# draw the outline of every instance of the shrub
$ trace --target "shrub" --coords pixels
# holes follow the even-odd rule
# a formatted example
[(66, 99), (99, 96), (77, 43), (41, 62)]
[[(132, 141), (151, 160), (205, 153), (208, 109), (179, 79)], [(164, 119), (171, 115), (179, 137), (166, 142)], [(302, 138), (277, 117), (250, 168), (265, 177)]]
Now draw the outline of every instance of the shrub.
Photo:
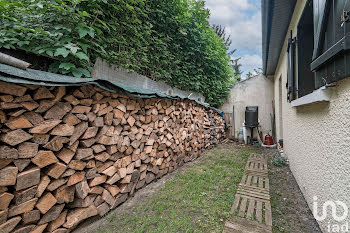
[(76, 77), (89, 77), (96, 58), (100, 57), (122, 68), (145, 75), (155, 80), (163, 80), (173, 86), (183, 89), (203, 93), (209, 103), (217, 107), (228, 94), (231, 83), (232, 71), (228, 63), (227, 49), (223, 40), (216, 35), (215, 31), (211, 29), (208, 21), (209, 11), (205, 7), (203, 0), (84, 0), (1, 0), (0, 5), (1, 21), (0, 32), (0, 47), (11, 49), (20, 49), (37, 54), (51, 57), (57, 60), (50, 66), (49, 71), (64, 74), (70, 74)]

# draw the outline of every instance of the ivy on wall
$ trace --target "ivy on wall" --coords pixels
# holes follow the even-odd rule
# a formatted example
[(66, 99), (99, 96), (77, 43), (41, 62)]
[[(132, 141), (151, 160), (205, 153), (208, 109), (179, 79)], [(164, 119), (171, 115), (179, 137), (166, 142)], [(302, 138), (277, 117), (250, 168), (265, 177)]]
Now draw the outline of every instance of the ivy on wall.
[(56, 60), (49, 68), (50, 72), (73, 75), (77, 77), (89, 77), (96, 58), (100, 57), (122, 68), (145, 75), (155, 80), (163, 80), (173, 86), (183, 89), (203, 93), (209, 103), (217, 107), (228, 94), (231, 83), (232, 71), (229, 65), (229, 59), (224, 41), (216, 35), (215, 31), (211, 29), (208, 20), (209, 12), (205, 7), (204, 0), (53, 0), (0, 0), (0, 13), (1, 17), (0, 32), (0, 47), (11, 49), (20, 49), (40, 55), (50, 57)]

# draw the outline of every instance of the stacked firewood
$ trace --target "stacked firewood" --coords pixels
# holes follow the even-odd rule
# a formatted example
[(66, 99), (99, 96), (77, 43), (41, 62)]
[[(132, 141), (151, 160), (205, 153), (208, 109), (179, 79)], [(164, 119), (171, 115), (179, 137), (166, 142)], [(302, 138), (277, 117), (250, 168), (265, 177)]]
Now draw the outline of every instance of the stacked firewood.
[(86, 85), (79, 87), (50, 87), (0, 82), (0, 228), (0, 232), (53, 232), (57, 233), (68, 232), (84, 220), (95, 215), (102, 216), (122, 203), (137, 190), (188, 162), (197, 158), (204, 149), (218, 142), (224, 135), (224, 122), (221, 116), (190, 100), (145, 99), (133, 98), (109, 92), (92, 85)]

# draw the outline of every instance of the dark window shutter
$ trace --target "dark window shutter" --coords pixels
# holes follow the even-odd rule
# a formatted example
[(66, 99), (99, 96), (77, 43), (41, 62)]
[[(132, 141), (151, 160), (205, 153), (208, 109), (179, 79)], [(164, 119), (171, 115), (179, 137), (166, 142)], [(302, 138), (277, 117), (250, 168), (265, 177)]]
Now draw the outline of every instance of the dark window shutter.
[(314, 40), (315, 38), (313, 33), (314, 29), (314, 17), (313, 2), (312, 0), (308, 0), (300, 19), (297, 28), (297, 74), (296, 73), (297, 81), (297, 98), (304, 96), (313, 92), (315, 88), (315, 74), (311, 71), (310, 66), (312, 60), (314, 49)]
[(316, 88), (323, 86), (328, 83), (328, 84), (350, 76), (349, 61), (348, 61), (350, 54), (350, 0), (313, 0), (314, 6), (314, 17), (315, 35), (314, 39), (315, 45), (313, 55), (313, 61), (311, 64), (311, 70), (316, 72), (315, 84)]
[(294, 100), (296, 96), (295, 93), (295, 56), (296, 40), (292, 35), (292, 30), (290, 33), (290, 38), (288, 39), (287, 54), (288, 58), (287, 59), (287, 70), (288, 68), (287, 75), (287, 100), (290, 102)]
[(328, 15), (329, 3), (330, 5), (331, 0), (313, 0), (314, 22), (314, 46), (313, 59), (315, 59), (320, 55), (321, 47), (322, 44), (324, 39), (324, 38), (320, 35), (324, 33), (327, 15)]

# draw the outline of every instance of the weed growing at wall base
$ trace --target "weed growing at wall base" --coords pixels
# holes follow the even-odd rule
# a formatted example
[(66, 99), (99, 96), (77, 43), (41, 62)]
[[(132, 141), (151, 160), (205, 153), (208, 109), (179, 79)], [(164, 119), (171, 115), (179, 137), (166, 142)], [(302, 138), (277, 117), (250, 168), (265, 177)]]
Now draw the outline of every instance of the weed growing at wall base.
[(272, 163), (274, 166), (281, 167), (288, 165), (288, 160), (286, 158), (282, 157), (276, 157), (272, 159)]

